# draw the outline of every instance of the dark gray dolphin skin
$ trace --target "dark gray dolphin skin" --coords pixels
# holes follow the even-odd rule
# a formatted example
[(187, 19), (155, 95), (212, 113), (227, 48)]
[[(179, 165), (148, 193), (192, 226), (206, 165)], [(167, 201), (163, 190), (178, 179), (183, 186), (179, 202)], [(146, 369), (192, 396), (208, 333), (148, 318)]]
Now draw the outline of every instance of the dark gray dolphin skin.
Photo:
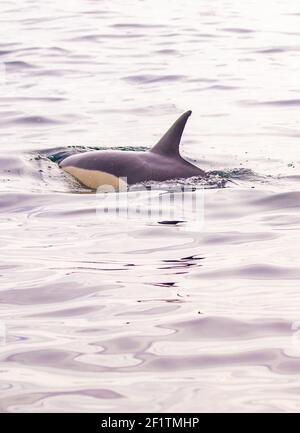
[(125, 186), (148, 181), (161, 181), (198, 176), (205, 177), (204, 171), (183, 159), (180, 155), (179, 148), (181, 137), (188, 118), (191, 114), (191, 110), (183, 113), (153, 148), (145, 152), (106, 150), (108, 151), (90, 151), (69, 156), (60, 162), (60, 167), (75, 178), (84, 185), (95, 190), (100, 186), (109, 185), (116, 189), (120, 189)]

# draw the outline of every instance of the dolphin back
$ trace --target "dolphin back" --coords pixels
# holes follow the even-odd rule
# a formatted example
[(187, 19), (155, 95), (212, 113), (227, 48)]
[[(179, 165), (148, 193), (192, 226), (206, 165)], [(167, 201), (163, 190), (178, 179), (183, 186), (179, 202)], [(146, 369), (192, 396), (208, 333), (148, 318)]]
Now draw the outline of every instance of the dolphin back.
[(54, 153), (47, 156), (51, 161), (56, 163), (59, 164), (65, 159), (70, 156), (78, 152), (75, 151), (77, 150), (71, 149), (73, 150), (69, 149), (67, 150), (59, 151)]

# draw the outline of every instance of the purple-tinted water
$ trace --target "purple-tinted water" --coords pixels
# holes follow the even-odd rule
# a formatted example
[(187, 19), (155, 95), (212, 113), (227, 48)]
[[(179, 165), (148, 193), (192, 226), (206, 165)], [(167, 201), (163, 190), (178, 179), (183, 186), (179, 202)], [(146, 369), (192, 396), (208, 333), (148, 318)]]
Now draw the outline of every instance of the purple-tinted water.
[[(26, 0), (1, 2), (0, 97), (0, 403), (0, 411), (201, 411), (300, 411), (300, 359), (300, 260), (299, 114), (300, 98), (300, 11), (298, 1), (247, 1), (247, 5), (235, 0), (157, 2), (71, 0), (44, 2)], [(183, 110), (193, 109), (183, 142), (183, 153), (208, 170), (214, 170), (204, 194), (205, 225), (198, 227), (192, 215), (184, 224), (159, 224), (142, 213), (138, 219), (101, 218), (96, 211), (100, 198), (82, 188), (45, 156), (72, 146), (134, 148), (152, 145)]]

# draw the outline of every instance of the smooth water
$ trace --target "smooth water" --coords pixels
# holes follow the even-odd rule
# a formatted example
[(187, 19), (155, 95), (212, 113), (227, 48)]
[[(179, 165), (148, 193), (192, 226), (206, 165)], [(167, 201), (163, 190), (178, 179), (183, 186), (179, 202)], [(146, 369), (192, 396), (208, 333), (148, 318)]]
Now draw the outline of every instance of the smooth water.
[[(300, 123), (300, 7), (298, 1), (178, 0), (113, 1), (77, 0), (42, 2), (36, 0), (2, 1), (0, 8), (0, 217), (1, 221), (0, 268), (0, 411), (114, 411), (300, 411), (300, 259)], [(141, 213), (138, 218), (111, 218), (96, 212), (101, 198), (83, 188), (48, 159), (48, 155), (97, 147), (147, 148), (154, 144), (182, 111), (193, 109), (182, 143), (182, 153), (212, 173), (204, 188), (204, 225), (199, 225), (193, 215), (184, 222), (164, 224)]]

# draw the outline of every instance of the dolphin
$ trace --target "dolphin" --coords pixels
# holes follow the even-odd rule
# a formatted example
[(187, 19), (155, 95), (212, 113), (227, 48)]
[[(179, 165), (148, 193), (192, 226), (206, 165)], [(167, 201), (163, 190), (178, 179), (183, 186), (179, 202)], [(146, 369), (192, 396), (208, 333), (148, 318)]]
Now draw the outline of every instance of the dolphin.
[(187, 121), (192, 112), (188, 111), (179, 117), (176, 121), (160, 140), (148, 151), (140, 152), (136, 151), (121, 151), (107, 150), (90, 151), (69, 156), (59, 162), (59, 166), (66, 172), (70, 174), (74, 177), (82, 184), (92, 189), (96, 189), (101, 186), (108, 185), (116, 189), (121, 189), (126, 188), (131, 185), (147, 181), (157, 181), (161, 182), (174, 179), (187, 178), (195, 176), (204, 177), (205, 173), (203, 170), (188, 162), (180, 155), (179, 147), (182, 134)]

